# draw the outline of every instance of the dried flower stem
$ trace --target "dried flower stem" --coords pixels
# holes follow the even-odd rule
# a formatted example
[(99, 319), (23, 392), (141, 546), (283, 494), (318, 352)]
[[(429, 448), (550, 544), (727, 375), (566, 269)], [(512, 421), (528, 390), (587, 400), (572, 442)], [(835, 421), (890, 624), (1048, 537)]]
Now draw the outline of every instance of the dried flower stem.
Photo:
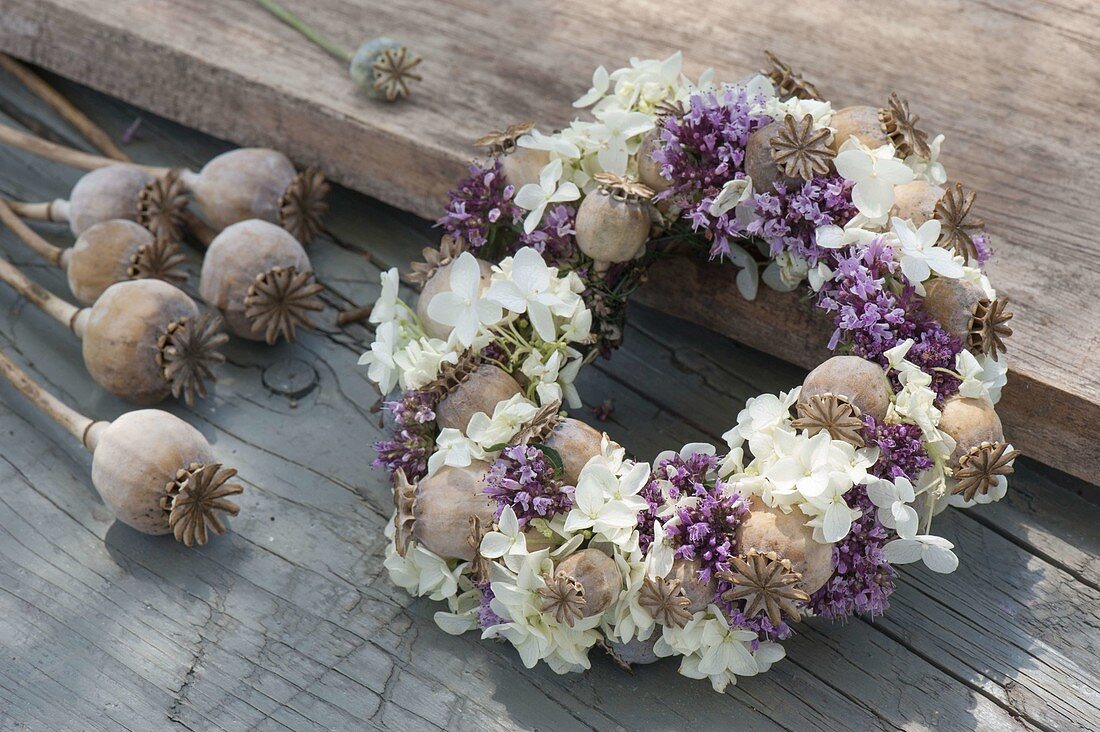
[(32, 379), (4, 353), (0, 351), (0, 373), (7, 380), (40, 410), (88, 447), (87, 437), (90, 427), (96, 422), (71, 408), (46, 391)]
[(25, 224), (5, 201), (0, 200), (0, 222), (9, 229), (31, 249), (55, 266), (61, 266), (62, 249), (49, 243)]
[(49, 202), (23, 202), (11, 200), (6, 201), (8, 208), (18, 216), (24, 219), (62, 223), (67, 222), (67, 216), (59, 215), (58, 204), (68, 204), (60, 198)]
[[(84, 170), (92, 170), (120, 163), (117, 159), (88, 153), (48, 141), (34, 135), (20, 131), (6, 125), (0, 125), (0, 142), (50, 160)], [(140, 167), (157, 176), (163, 176), (169, 172), (170, 168), (141, 165)]]
[(131, 162), (130, 158), (122, 151), (106, 133), (74, 105), (40, 77), (19, 61), (5, 54), (0, 54), (0, 66), (14, 76), (30, 91), (44, 101), (74, 127), (79, 131), (81, 135), (107, 156), (121, 162)]
[(192, 211), (189, 209), (184, 209), (182, 213), (183, 219), (187, 230), (204, 248), (208, 248), (215, 237), (219, 233)]
[(341, 326), (359, 322), (368, 318), (373, 310), (373, 304), (365, 306), (350, 308), (339, 313), (336, 319), (337, 324)]
[(52, 317), (70, 329), (74, 328), (74, 322), (81, 309), (55, 295), (28, 278), (18, 269), (5, 259), (0, 258), (0, 279), (7, 283), (21, 295)]
[(255, 0), (258, 4), (282, 22), (300, 33), (317, 46), (338, 60), (349, 64), (354, 54), (350, 51), (340, 46), (323, 35), (318, 31), (293, 14), (281, 5), (273, 0)]

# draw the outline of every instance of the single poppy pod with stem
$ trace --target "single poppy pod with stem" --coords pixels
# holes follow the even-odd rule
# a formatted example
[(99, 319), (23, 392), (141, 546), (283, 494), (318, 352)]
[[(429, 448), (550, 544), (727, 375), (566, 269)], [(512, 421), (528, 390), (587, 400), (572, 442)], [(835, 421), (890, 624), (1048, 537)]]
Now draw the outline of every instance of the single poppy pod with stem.
[(322, 231), (322, 220), (327, 208), (324, 198), (330, 187), (316, 167), (299, 172), (283, 153), (265, 148), (239, 148), (214, 157), (198, 171), (127, 164), (70, 148), (0, 125), (0, 141), (50, 159), (90, 171), (77, 182), (69, 198), (45, 202), (11, 203), (17, 214), (26, 218), (67, 222), (75, 235), (94, 224), (117, 218), (136, 220), (155, 234), (177, 241), (182, 233), (189, 194), (211, 227), (219, 231), (238, 221), (259, 218), (283, 226), (298, 240), (308, 243)]
[(182, 282), (188, 278), (182, 266), (187, 260), (174, 242), (154, 235), (149, 230), (130, 220), (114, 219), (93, 225), (81, 233), (72, 248), (57, 247), (48, 242), (25, 224), (4, 201), (0, 201), (0, 223), (6, 226), (32, 250), (65, 272), (71, 290), (78, 301), (86, 305), (93, 304), (111, 284), (134, 279), (154, 278), (172, 282)]
[(213, 366), (225, 360), (218, 349), (228, 338), (221, 330), (221, 318), (211, 313), (201, 314), (193, 300), (178, 288), (160, 280), (148, 279), (119, 282), (107, 288), (91, 307), (79, 308), (41, 287), (4, 259), (0, 259), (0, 278), (43, 311), (70, 329), (81, 339), (84, 362), (92, 378), (110, 393), (133, 403), (145, 405), (158, 403), (169, 396), (183, 397), (188, 404), (207, 395), (206, 383), (214, 381)]
[(238, 516), (239, 506), (228, 498), (243, 493), (242, 485), (230, 482), (237, 472), (217, 462), (212, 447), (199, 431), (174, 415), (158, 409), (144, 409), (129, 412), (110, 422), (93, 420), (67, 406), (36, 383), (6, 355), (0, 352), (0, 374), (40, 410), (80, 441), (92, 455), (92, 482), (104, 502), (118, 520), (144, 533), (154, 535), (171, 534), (187, 547), (206, 544), (210, 533), (224, 534), (227, 529), (222, 516)]

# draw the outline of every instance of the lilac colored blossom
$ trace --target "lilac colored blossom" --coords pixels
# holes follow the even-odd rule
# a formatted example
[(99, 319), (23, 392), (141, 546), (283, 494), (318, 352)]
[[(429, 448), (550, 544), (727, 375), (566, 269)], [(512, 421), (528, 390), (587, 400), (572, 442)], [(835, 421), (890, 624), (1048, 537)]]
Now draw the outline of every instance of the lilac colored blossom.
[(574, 238), (576, 209), (570, 205), (561, 204), (547, 210), (537, 228), (529, 234), (522, 234), (513, 249), (530, 246), (541, 254), (548, 265), (561, 267), (575, 258), (577, 251)]
[(661, 165), (661, 174), (673, 184), (656, 197), (660, 200), (669, 199), (683, 210), (683, 218), (690, 222), (694, 231), (704, 234), (711, 245), (710, 258), (729, 256), (731, 241), (745, 237), (745, 229), (733, 210), (719, 216), (710, 214), (710, 207), (724, 185), (731, 180), (744, 178), (745, 149), (751, 132), (772, 122), (770, 116), (752, 113), (752, 105), (744, 91), (731, 88), (720, 94), (710, 93), (693, 95), (689, 100), (687, 110), (681, 114), (667, 116), (660, 123), (660, 144), (653, 154), (653, 160)]
[(513, 186), (506, 183), (500, 161), (494, 160), (486, 166), (476, 163), (469, 165), (469, 176), (461, 180), (456, 188), (449, 192), (450, 199), (444, 215), (436, 221), (438, 226), (442, 226), (448, 235), (465, 241), (471, 251), (476, 252), (488, 243), (494, 225), (510, 226), (522, 217), (522, 213), (512, 201), (515, 190)]
[(972, 236), (972, 239), (975, 249), (979, 266), (983, 266), (992, 256), (993, 252), (990, 237), (984, 232), (980, 232)]
[(478, 620), (480, 628), (484, 629), (506, 622), (491, 609), (490, 603), (494, 599), (495, 595), (492, 590), (490, 581), (483, 583), (475, 583), (475, 587), (481, 592), (480, 604), (478, 614)]
[(848, 505), (862, 512), (861, 517), (854, 522), (848, 535), (833, 547), (835, 574), (825, 585), (811, 596), (809, 607), (818, 615), (833, 620), (842, 620), (857, 614), (876, 616), (884, 613), (889, 605), (888, 599), (893, 592), (895, 571), (887, 561), (883, 549), (889, 533), (877, 520), (875, 507), (868, 497), (864, 486), (856, 485), (844, 496)]
[(392, 439), (375, 442), (374, 447), (378, 455), (371, 465), (377, 468), (384, 468), (392, 475), (399, 468), (403, 469), (408, 479), (415, 482), (427, 473), (427, 460), (434, 448), (435, 420), (435, 401), (430, 392), (411, 390), (405, 392), (400, 400), (386, 402), (382, 407), (392, 415), (394, 421)]
[(564, 485), (555, 475), (555, 467), (540, 448), (527, 445), (514, 445), (505, 448), (491, 466), (486, 479), (487, 483), (485, 493), (495, 500), (497, 519), (506, 506), (511, 506), (515, 512), (521, 526), (526, 526), (529, 521), (538, 518), (548, 519), (568, 511), (573, 503), (573, 487)]
[(785, 620), (781, 620), (778, 626), (773, 625), (766, 613), (760, 613), (752, 617), (745, 616), (742, 608), (735, 608), (729, 603), (721, 599), (721, 594), (727, 591), (732, 587), (729, 583), (720, 582), (716, 602), (727, 618), (731, 627), (751, 631), (757, 634), (757, 638), (751, 642), (751, 650), (756, 652), (762, 640), (784, 640), (793, 635), (793, 631)]
[(756, 194), (754, 198), (754, 219), (747, 225), (747, 233), (767, 241), (772, 259), (785, 252), (805, 258), (811, 267), (830, 253), (816, 246), (816, 229), (821, 226), (834, 225), (843, 227), (857, 212), (851, 200), (852, 183), (835, 174), (827, 176), (817, 176), (791, 191), (792, 183), (781, 180), (775, 182), (773, 192)]
[(931, 387), (941, 400), (957, 391), (959, 380), (939, 369), (954, 369), (956, 355), (962, 350), (962, 342), (944, 330), (940, 324), (927, 316), (921, 306), (921, 301), (899, 270), (890, 245), (880, 237), (861, 248), (853, 246), (833, 251), (828, 264), (834, 272), (833, 280), (825, 285), (817, 297), (817, 306), (833, 315), (835, 329), (828, 345), (832, 351), (842, 347), (856, 355), (887, 365), (885, 352), (905, 339), (912, 339), (916, 342), (906, 357), (932, 377)]
[(904, 477), (915, 482), (919, 475), (933, 466), (933, 462), (927, 452), (925, 447), (921, 428), (915, 424), (901, 423), (895, 424), (876, 421), (872, 415), (864, 415), (863, 435), (868, 446), (877, 446), (879, 450), (879, 458), (869, 471), (875, 477), (893, 480), (899, 477)]

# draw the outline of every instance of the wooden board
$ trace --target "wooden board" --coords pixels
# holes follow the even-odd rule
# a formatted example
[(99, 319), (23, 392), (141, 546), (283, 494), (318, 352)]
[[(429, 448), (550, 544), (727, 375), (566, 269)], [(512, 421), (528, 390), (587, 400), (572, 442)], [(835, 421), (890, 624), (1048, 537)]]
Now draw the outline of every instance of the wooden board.
[[(929, 129), (947, 134), (944, 157), (953, 175), (981, 193), (976, 208), (996, 237), (998, 256), (989, 269), (996, 287), (1011, 298), (1017, 315), (1010, 347), (1012, 373), (1002, 412), (1016, 446), (1050, 464), (1087, 479), (1100, 471), (1100, 382), (1100, 303), (1097, 299), (1100, 213), (1090, 198), (1100, 183), (1100, 148), (1088, 142), (1100, 110), (1093, 86), (1100, 73), (1100, 25), (1092, 3), (960, 3), (955, 0), (892, 3), (800, 1), (771, 5), (752, 2), (701, 3), (634, 2), (626, 13), (620, 4), (573, 1), (556, 3), (329, 0), (290, 4), (320, 30), (348, 48), (379, 32), (404, 39), (426, 58), (414, 99), (391, 106), (357, 94), (341, 65), (247, 0), (0, 0), (0, 48), (161, 114), (242, 144), (278, 146), (303, 163), (320, 163), (333, 178), (388, 203), (430, 218), (438, 217), (445, 194), (474, 154), (469, 142), (489, 128), (530, 117), (549, 129), (567, 122), (596, 65), (623, 65), (629, 55), (660, 56), (684, 48), (690, 73), (712, 65), (720, 78), (735, 79), (760, 67), (761, 49), (769, 47), (812, 76), (837, 103), (876, 103), (896, 88), (911, 100)], [(801, 316), (793, 296), (740, 303), (724, 272), (682, 278), (678, 265), (640, 297), (656, 307), (688, 317), (757, 348), (812, 366), (826, 339), (823, 325), (794, 334), (788, 324)]]
[[(957, 546), (964, 567), (947, 579), (907, 566), (887, 617), (841, 625), (812, 621), (788, 644), (789, 658), (721, 695), (676, 673), (675, 662), (658, 663), (627, 677), (601, 657), (588, 674), (560, 677), (544, 668), (525, 670), (510, 647), (442, 633), (431, 620), (437, 604), (411, 598), (390, 584), (380, 566), (390, 499), (384, 475), (367, 467), (379, 427), (369, 408), (378, 395), (353, 362), (372, 336), (364, 327), (335, 328), (333, 307), (321, 314), (321, 329), (289, 347), (232, 342), (212, 399), (193, 408), (165, 405), (201, 430), (239, 471), (247, 487), (231, 532), (200, 550), (185, 550), (167, 537), (146, 537), (113, 522), (89, 484), (90, 456), (3, 383), (0, 392), (0, 730), (228, 729), (301, 730), (380, 728), (402, 730), (620, 729), (873, 730), (913, 729), (1050, 730), (1100, 728), (1100, 537), (1096, 488), (1023, 460), (1005, 501), (979, 510), (950, 512), (939, 526)], [(600, 426), (645, 460), (663, 449), (702, 439), (715, 441), (749, 396), (790, 387), (804, 376), (803, 370), (646, 308), (635, 308), (623, 350), (582, 372), (578, 385), (587, 407), (577, 415), (591, 420), (590, 408), (610, 398), (615, 412)], [(334, 194), (329, 234), (309, 249), (331, 307), (374, 299), (380, 267), (407, 264), (407, 253), (431, 240), (424, 222), (342, 189)], [(0, 286), (0, 347), (71, 404), (98, 418), (112, 418), (129, 408), (96, 387), (80, 364), (79, 346), (69, 333)], [(177, 164), (193, 164), (227, 148), (225, 144), (147, 115), (131, 153)], [(76, 179), (72, 171), (0, 149), (0, 196), (47, 197), (62, 194)], [(63, 140), (71, 136), (46, 109), (0, 75), (0, 123), (12, 112)], [(138, 111), (65, 83), (62, 90), (109, 130), (125, 126)], [(266, 386), (265, 374), (292, 358), (318, 375), (312, 390), (294, 400)], [(64, 295), (64, 279), (2, 232), (0, 255), (23, 266), (41, 284)], [(69, 242), (63, 227), (45, 226), (40, 230), (61, 245)]]

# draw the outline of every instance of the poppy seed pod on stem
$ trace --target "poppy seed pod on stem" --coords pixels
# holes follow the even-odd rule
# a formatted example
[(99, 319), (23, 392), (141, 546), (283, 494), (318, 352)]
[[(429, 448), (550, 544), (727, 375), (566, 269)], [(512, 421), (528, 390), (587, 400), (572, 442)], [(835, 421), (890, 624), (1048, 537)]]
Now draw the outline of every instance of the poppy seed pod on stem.
[(586, 195), (577, 210), (575, 226), (575, 240), (582, 252), (594, 260), (596, 272), (605, 272), (612, 263), (629, 261), (641, 254), (649, 237), (651, 219), (649, 209), (653, 191), (638, 182), (612, 174), (601, 173), (594, 176), (601, 185), (598, 189)]
[(92, 225), (79, 235), (73, 247), (64, 249), (55, 246), (46, 241), (18, 218), (5, 202), (0, 201), (0, 220), (30, 248), (51, 263), (65, 271), (70, 289), (81, 304), (90, 305), (113, 283), (135, 279), (153, 278), (168, 281), (183, 281), (188, 277), (182, 267), (186, 259), (175, 244), (165, 239), (156, 237), (147, 229), (130, 220), (116, 219)]
[(323, 310), (324, 306), (317, 296), (324, 288), (315, 281), (309, 258), (301, 244), (285, 230), (267, 221), (253, 219), (231, 225), (213, 239), (204, 257), (199, 288), (200, 295), (206, 303), (220, 311), (230, 332), (240, 337), (274, 344), (281, 337), (293, 343), (298, 328), (312, 329), (314, 324), (308, 313)]
[(444, 364), (437, 379), (423, 389), (439, 395), (435, 410), (437, 424), (441, 429), (450, 428), (464, 431), (473, 415), (479, 412), (492, 414), (496, 405), (522, 392), (520, 385), (511, 375), (497, 366), (481, 360), (478, 354), (467, 351), (456, 364)]
[(217, 349), (228, 339), (221, 331), (221, 319), (208, 313), (201, 315), (195, 303), (181, 290), (163, 281), (150, 279), (119, 282), (107, 288), (91, 307), (78, 308), (42, 288), (4, 260), (0, 260), (0, 278), (46, 313), (73, 331), (81, 340), (85, 365), (94, 380), (112, 394), (137, 404), (154, 404), (172, 395), (193, 403), (196, 396), (206, 397), (206, 382), (214, 380), (212, 366), (225, 360)]
[(92, 481), (98, 493), (118, 520), (143, 533), (157, 535), (172, 533), (177, 540), (189, 546), (206, 544), (210, 532), (222, 534), (227, 530), (222, 516), (237, 516), (240, 507), (228, 498), (243, 492), (242, 486), (229, 482), (237, 472), (217, 463), (212, 448), (202, 434), (179, 418), (161, 410), (145, 409), (124, 414), (112, 422), (94, 421), (78, 413), (44, 390), (4, 354), (0, 352), (0, 373), (44, 413), (77, 438), (93, 454)]
[(617, 598), (622, 588), (622, 575), (614, 559), (598, 549), (587, 548), (569, 555), (556, 564), (554, 572), (555, 576), (564, 575), (574, 581), (581, 588), (584, 605), (581, 610), (583, 618), (601, 613), (610, 607)]
[(843, 398), (865, 415), (869, 414), (879, 421), (885, 418), (891, 402), (891, 392), (884, 369), (877, 364), (857, 356), (833, 356), (809, 372), (803, 383), (799, 398), (799, 403), (806, 403), (812, 396), (829, 394)]
[(801, 587), (808, 595), (821, 588), (833, 574), (833, 545), (816, 541), (813, 537), (813, 530), (805, 525), (807, 517), (796, 509), (786, 513), (781, 509), (767, 506), (757, 496), (750, 500), (750, 512), (737, 530), (738, 545), (743, 553), (752, 548), (762, 553), (775, 552), (779, 557), (790, 561), (792, 570), (802, 575)]
[(414, 484), (408, 482), (403, 471), (399, 470), (393, 475), (393, 491), (395, 510), (395, 545), (399, 554), (405, 556), (410, 542), (415, 541), (444, 559), (473, 560), (477, 549), (470, 541), (470, 517), (476, 517), (481, 526), (492, 526), (495, 515), (495, 503), (484, 493), (489, 463), (474, 460), (468, 467), (443, 466), (434, 474)]

